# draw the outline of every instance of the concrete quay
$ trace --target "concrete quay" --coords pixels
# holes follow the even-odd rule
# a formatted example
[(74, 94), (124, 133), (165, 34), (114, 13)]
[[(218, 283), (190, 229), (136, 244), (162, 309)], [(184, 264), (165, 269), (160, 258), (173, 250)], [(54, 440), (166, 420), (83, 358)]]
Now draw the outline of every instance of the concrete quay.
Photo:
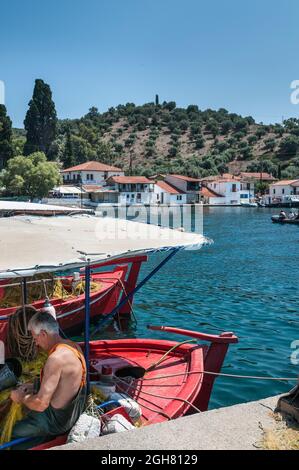
[(53, 450), (165, 450), (254, 450), (259, 448), (265, 430), (270, 430), (275, 427), (275, 421), (273, 415), (279, 396), (275, 396), (265, 399), (212, 410), (166, 422), (116, 434), (112, 434), (93, 439), (87, 440), (81, 443), (75, 443), (53, 448)]

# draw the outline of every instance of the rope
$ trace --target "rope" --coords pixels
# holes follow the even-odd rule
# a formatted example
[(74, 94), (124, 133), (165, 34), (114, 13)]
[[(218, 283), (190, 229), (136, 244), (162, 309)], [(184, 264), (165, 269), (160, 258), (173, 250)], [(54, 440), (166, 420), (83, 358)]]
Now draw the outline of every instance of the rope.
[[(139, 393), (157, 398), (160, 398), (170, 400), (175, 400), (183, 402), (186, 404), (187, 404), (194, 409), (199, 413), (202, 412), (196, 406), (186, 399), (185, 399), (178, 397), (163, 396), (140, 390)], [(117, 381), (118, 381), (126, 385), (127, 388), (130, 388), (135, 390), (135, 387), (129, 384), (125, 381), (117, 377), (115, 377)], [(144, 400), (144, 398), (140, 397), (140, 394), (138, 398)]]
[[(136, 324), (137, 324), (137, 319), (134, 311), (132, 302), (131, 301), (129, 297), (127, 301), (128, 302), (130, 309)], [(128, 297), (128, 293), (124, 284), (122, 280), (120, 279), (118, 279), (118, 281), (120, 284), (123, 290), (126, 297)]]
[(175, 374), (157, 376), (150, 378), (143, 377), (141, 380), (150, 380), (163, 379), (171, 377), (181, 376), (183, 375), (202, 374), (213, 375), (227, 377), (245, 379), (263, 380), (282, 381), (298, 381), (298, 376), (297, 378), (293, 377), (289, 378), (279, 377), (255, 376), (240, 375), (228, 374), (218, 372), (202, 371), (195, 371), (191, 372), (187, 372)]
[(176, 344), (172, 347), (157, 361), (151, 365), (146, 369), (146, 372), (148, 372), (152, 370), (163, 362), (170, 353), (182, 345), (189, 343), (193, 343), (198, 342), (194, 339), (192, 340), (186, 340), (182, 342), (180, 342)]
[(32, 307), (26, 305), (25, 308), (22, 307), (9, 317), (8, 327), (7, 342), (10, 353), (13, 357), (18, 357), (27, 361), (31, 361), (36, 357), (37, 353), (37, 349), (31, 333), (27, 331), (27, 326), (31, 318), (36, 314), (36, 310)]

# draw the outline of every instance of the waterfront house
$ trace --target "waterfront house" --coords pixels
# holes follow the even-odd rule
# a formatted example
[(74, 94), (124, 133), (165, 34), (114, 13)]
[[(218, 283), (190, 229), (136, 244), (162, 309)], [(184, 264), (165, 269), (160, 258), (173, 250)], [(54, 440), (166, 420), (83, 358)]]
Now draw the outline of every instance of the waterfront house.
[(295, 179), (291, 180), (285, 180), (277, 181), (269, 186), (269, 194), (264, 197), (264, 201), (268, 204), (285, 203), (295, 202), (299, 202), (299, 179)]
[(108, 165), (95, 161), (89, 161), (82, 164), (71, 167), (61, 171), (63, 179), (64, 184), (81, 185), (103, 185), (107, 179), (113, 176), (123, 176), (124, 172), (122, 169)]
[(215, 205), (223, 205), (224, 203), (224, 198), (226, 198), (222, 195), (217, 193), (208, 187), (203, 185), (202, 185), (200, 194), (201, 196), (201, 200), (204, 204)]
[(201, 187), (199, 179), (181, 175), (174, 174), (174, 175), (170, 174), (165, 176), (165, 182), (173, 186), (182, 192), (186, 194), (186, 203), (200, 203), (200, 191)]
[(210, 204), (223, 205), (240, 205), (241, 203), (248, 202), (254, 198), (254, 187), (251, 183), (246, 181), (240, 177), (227, 174), (221, 176), (217, 175), (208, 177), (201, 180), (203, 185), (214, 193), (209, 195), (202, 193), (203, 197), (208, 197)]
[(155, 202), (158, 204), (186, 204), (187, 200), (187, 194), (180, 189), (165, 181), (156, 181), (155, 186), (154, 184)]
[[(109, 200), (109, 191), (112, 198), (115, 198), (115, 193), (119, 194), (118, 195), (118, 202), (121, 204), (150, 204), (156, 202), (155, 199), (154, 188), (155, 182), (143, 176), (113, 176), (108, 178), (106, 182), (106, 188), (103, 188), (103, 192), (108, 190), (107, 195)], [(111, 194), (114, 193), (114, 196)]]

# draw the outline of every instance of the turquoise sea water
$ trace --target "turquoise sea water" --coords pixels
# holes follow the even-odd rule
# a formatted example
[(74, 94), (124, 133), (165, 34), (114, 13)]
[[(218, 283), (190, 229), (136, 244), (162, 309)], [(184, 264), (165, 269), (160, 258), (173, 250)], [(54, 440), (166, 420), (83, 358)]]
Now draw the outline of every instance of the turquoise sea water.
[[(142, 289), (134, 298), (134, 311), (138, 321), (127, 333), (112, 331), (98, 337), (148, 337), (165, 338), (167, 334), (148, 330), (146, 324), (175, 326), (214, 334), (224, 331), (233, 331), (239, 338), (239, 343), (230, 346), (222, 372), (246, 375), (265, 375), (273, 377), (298, 377), (299, 365), (291, 365), (291, 342), (299, 339), (299, 298), (298, 294), (299, 262), (299, 227), (273, 224), (269, 217), (278, 210), (255, 208), (215, 208), (204, 208), (204, 234), (213, 239), (214, 243), (197, 252), (187, 251), (179, 253), (154, 277)], [(293, 383), (217, 378), (209, 407), (214, 408), (257, 399), (287, 391), (292, 387)], [(161, 260), (166, 254), (152, 255), (142, 269), (141, 278)], [(181, 341), (184, 337), (172, 335), (171, 339)]]

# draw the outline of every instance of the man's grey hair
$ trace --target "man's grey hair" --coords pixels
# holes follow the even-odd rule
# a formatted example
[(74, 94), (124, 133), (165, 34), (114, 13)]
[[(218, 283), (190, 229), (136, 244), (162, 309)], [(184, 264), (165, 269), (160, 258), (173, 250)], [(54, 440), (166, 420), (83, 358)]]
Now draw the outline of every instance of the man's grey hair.
[(29, 331), (33, 331), (37, 335), (43, 330), (49, 334), (58, 334), (59, 332), (59, 327), (58, 322), (54, 319), (52, 315), (46, 312), (37, 312), (30, 320), (27, 327)]

